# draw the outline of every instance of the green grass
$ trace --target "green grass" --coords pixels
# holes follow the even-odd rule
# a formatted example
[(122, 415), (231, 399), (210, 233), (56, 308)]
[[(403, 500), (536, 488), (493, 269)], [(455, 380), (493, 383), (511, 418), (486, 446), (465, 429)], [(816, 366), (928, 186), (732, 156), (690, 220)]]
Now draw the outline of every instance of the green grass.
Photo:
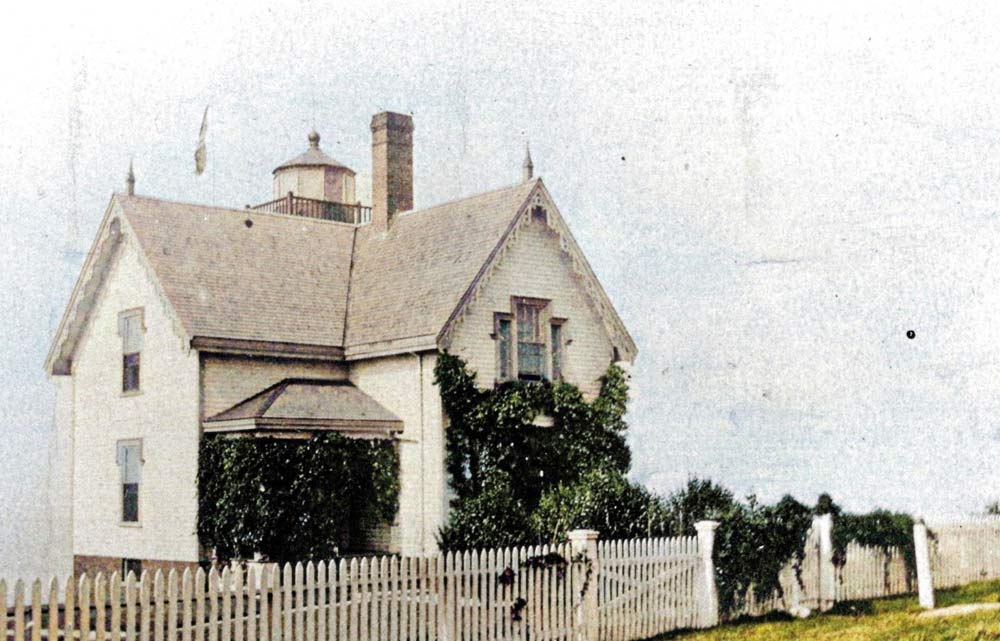
[[(988, 611), (960, 616), (931, 619), (920, 619), (916, 616), (920, 611), (916, 597), (895, 598), (841, 603), (831, 612), (801, 620), (795, 620), (783, 615), (773, 615), (767, 618), (728, 624), (710, 630), (679, 633), (663, 636), (658, 639), (675, 639), (679, 641), (786, 641), (805, 639), (823, 641), (949, 641), (1000, 640), (1000, 611)], [(1000, 580), (973, 584), (956, 589), (936, 591), (936, 606), (941, 607), (967, 603), (1000, 602)]]

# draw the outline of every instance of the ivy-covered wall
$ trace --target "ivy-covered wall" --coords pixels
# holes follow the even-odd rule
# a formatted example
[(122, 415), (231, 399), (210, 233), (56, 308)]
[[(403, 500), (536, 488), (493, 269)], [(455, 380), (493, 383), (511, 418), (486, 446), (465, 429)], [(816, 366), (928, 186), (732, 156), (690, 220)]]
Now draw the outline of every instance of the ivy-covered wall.
[(248, 559), (259, 553), (269, 560), (278, 562), (329, 559), (339, 551), (357, 546), (367, 529), (394, 519), (399, 489), (397, 453), (393, 442), (349, 439), (334, 433), (325, 433), (306, 440), (295, 439), (203, 437), (200, 448), (198, 479), (199, 485), (198, 536), (203, 547), (214, 548), (220, 559)]
[[(491, 389), (479, 389), (475, 375), (460, 358), (446, 353), (440, 356), (435, 367), (435, 381), (441, 391), (443, 408), (449, 420), (447, 431), (447, 468), (454, 497), (448, 522), (439, 535), (441, 546), (446, 549), (516, 545), (540, 538), (531, 526), (531, 515), (548, 489), (574, 482), (593, 468), (606, 468), (621, 476), (630, 466), (630, 453), (626, 443), (624, 415), (627, 403), (627, 385), (624, 371), (613, 365), (602, 379), (599, 396), (589, 403), (577, 387), (561, 382), (508, 382)], [(551, 418), (552, 425), (544, 428), (534, 423), (539, 415)]]

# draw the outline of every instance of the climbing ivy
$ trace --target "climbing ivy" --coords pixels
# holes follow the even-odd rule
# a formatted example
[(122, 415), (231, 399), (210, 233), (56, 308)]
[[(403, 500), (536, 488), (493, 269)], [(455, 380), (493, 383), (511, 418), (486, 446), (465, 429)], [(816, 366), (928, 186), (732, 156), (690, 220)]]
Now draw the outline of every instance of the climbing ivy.
[(916, 566), (915, 551), (913, 544), (913, 532), (914, 518), (909, 514), (880, 509), (864, 514), (855, 514), (843, 511), (827, 494), (820, 497), (817, 507), (817, 514), (831, 514), (833, 518), (832, 542), (834, 550), (833, 560), (836, 565), (843, 566), (846, 562), (846, 549), (849, 542), (854, 541), (864, 546), (879, 547), (886, 551), (895, 547), (902, 551), (908, 572), (911, 577), (916, 576)]
[(399, 489), (397, 452), (392, 442), (349, 439), (333, 432), (301, 440), (204, 437), (200, 446), (198, 480), (199, 497), (198, 530), (200, 542), (223, 559), (251, 558), (257, 552), (270, 561), (280, 562), (330, 558), (354, 536), (395, 516)]
[[(461, 359), (445, 352), (437, 360), (434, 379), (441, 392), (443, 407), (448, 417), (446, 464), (453, 496), (450, 519), (439, 535), (443, 549), (455, 549), (527, 543), (539, 539), (530, 518), (546, 490), (576, 481), (597, 465), (619, 476), (626, 474), (632, 460), (625, 438), (624, 416), (628, 397), (626, 375), (621, 368), (613, 364), (602, 378), (600, 392), (593, 402), (588, 402), (577, 387), (564, 383), (510, 381), (487, 390), (476, 386), (476, 376)], [(539, 414), (552, 417), (552, 427), (540, 427), (533, 424)]]

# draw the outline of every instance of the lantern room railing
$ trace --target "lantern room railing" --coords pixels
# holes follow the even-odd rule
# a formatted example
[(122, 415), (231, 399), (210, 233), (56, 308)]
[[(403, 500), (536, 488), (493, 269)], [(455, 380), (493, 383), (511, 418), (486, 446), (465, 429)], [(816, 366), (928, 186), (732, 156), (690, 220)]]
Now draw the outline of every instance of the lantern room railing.
[(367, 224), (371, 222), (372, 211), (370, 207), (357, 204), (347, 204), (302, 197), (289, 192), (287, 196), (247, 208), (255, 211), (300, 216), (359, 225)]

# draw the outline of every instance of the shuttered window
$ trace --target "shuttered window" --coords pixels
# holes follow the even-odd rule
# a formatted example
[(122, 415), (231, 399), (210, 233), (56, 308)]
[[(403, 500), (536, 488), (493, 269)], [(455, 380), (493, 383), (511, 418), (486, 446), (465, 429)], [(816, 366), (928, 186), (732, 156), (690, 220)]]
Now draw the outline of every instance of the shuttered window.
[(119, 334), (122, 340), (122, 392), (128, 392), (140, 391), (140, 368), (144, 329), (143, 313), (141, 309), (122, 312), (119, 316)]
[(551, 379), (554, 381), (562, 380), (563, 372), (563, 356), (564, 352), (563, 321), (552, 321), (550, 328), (551, 362)]
[(512, 320), (510, 314), (498, 314), (495, 315), (495, 333), (497, 348), (497, 378), (500, 382), (512, 379), (512, 359), (513, 353)]
[(120, 469), (122, 505), (121, 512), (121, 521), (125, 523), (133, 523), (139, 521), (139, 490), (141, 475), (142, 456), (140, 439), (117, 442), (117, 463)]

